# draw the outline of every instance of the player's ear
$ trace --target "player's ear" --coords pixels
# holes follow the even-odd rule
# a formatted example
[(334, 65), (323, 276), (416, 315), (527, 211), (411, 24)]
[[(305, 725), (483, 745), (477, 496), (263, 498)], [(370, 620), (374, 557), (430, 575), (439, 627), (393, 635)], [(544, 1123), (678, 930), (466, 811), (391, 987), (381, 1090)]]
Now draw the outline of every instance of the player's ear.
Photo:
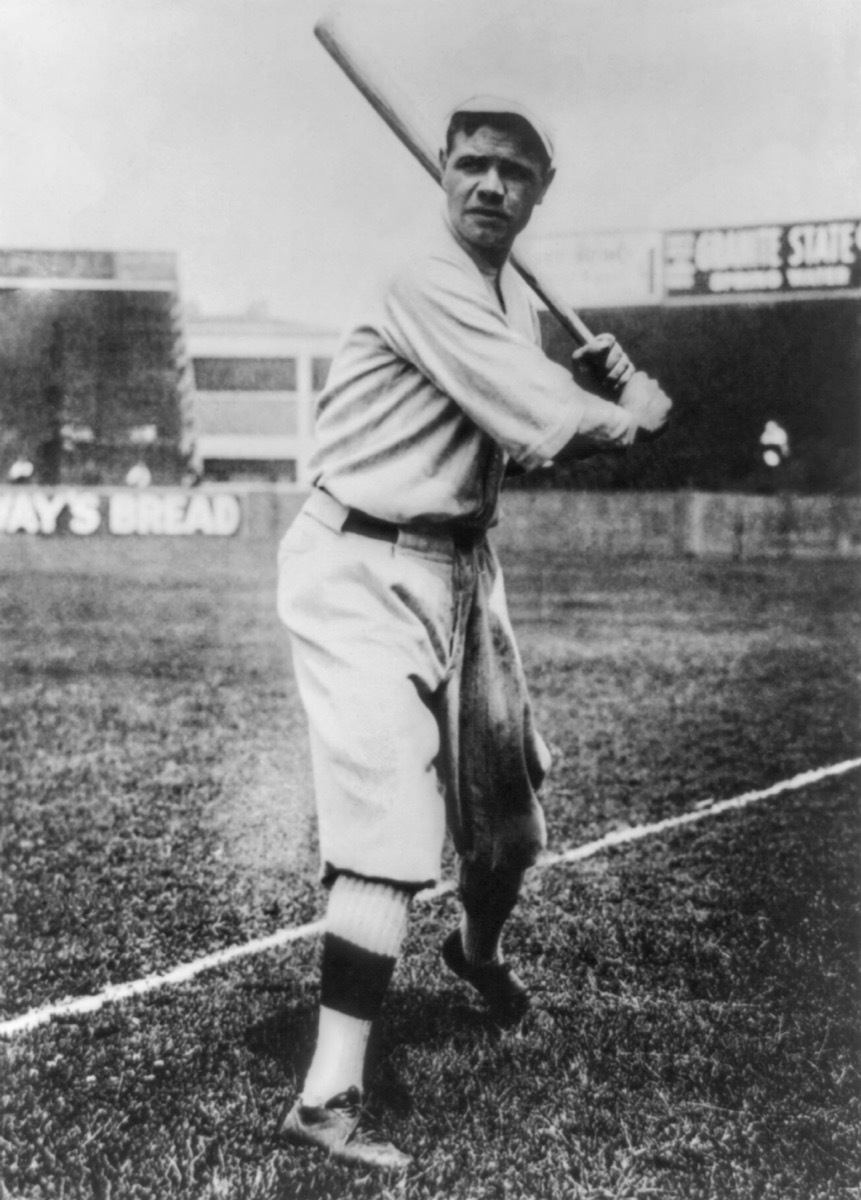
[(444, 147), (439, 150), (439, 162), (441, 173), (445, 173), (448, 157), (447, 151)]
[(545, 174), (543, 180), (540, 192), (536, 204), (541, 204), (547, 192), (555, 177), (556, 172), (555, 168), (550, 167)]

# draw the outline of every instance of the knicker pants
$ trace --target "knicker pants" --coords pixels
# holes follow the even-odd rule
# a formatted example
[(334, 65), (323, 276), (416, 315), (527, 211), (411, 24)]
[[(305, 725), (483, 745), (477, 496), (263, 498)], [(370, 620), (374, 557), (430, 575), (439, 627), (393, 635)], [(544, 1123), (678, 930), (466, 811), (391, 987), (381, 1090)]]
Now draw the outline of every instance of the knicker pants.
[(402, 531), (394, 544), (341, 530), (348, 511), (328, 494), (315, 490), (283, 539), (279, 552), (278, 612), (290, 632), (296, 678), (309, 723), (323, 879), (344, 871), (418, 887), (436, 881), (447, 827), (461, 857), (493, 867), (522, 868), (531, 864), (545, 844), (545, 820), (536, 794), (549, 764), (549, 752), (535, 729), (524, 674), (508, 616), (501, 572), (494, 552), (485, 538), (470, 550), (457, 549), (451, 536)]

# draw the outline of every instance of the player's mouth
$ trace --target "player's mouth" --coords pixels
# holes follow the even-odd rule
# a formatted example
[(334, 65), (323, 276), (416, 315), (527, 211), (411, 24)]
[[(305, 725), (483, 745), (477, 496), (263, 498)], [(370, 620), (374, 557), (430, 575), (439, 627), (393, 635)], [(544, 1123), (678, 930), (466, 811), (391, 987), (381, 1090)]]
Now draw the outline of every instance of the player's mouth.
[(498, 210), (482, 208), (475, 208), (467, 210), (467, 215), (506, 224), (508, 223), (508, 216), (504, 213)]

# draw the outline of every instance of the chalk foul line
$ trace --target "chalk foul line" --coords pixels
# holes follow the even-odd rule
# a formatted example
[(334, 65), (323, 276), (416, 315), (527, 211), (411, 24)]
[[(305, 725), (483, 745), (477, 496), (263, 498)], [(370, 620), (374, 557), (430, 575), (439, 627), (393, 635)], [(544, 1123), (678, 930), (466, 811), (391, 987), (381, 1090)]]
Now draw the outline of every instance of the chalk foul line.
[[(220, 967), (241, 958), (265, 952), (322, 933), (324, 922), (319, 920), (214, 952), (162, 974), (152, 974), (137, 980), (109, 986), (97, 994), (72, 998), (35, 1009), (18, 1017), (0, 1023), (0, 1037), (9, 1037), (32, 1030), (56, 1017), (72, 1017), (96, 1012), (105, 1005), (140, 996), (167, 985), (185, 983), (204, 971)], [(855, 759), (808, 771), (760, 790), (749, 791), (731, 799), (701, 802), (694, 810), (649, 824), (617, 829), (596, 840), (563, 852), (543, 854), (536, 865), (537, 869), (584, 860), (606, 850), (713, 817), (727, 811), (741, 809), (756, 802), (805, 787), (861, 767), (861, 759)], [(428, 903), (455, 890), (456, 882), (449, 880), (419, 893), (415, 900), (420, 903)]]
[(846, 773), (861, 766), (861, 759), (855, 759), (808, 771), (764, 789), (750, 791), (726, 800), (701, 802), (694, 810), (649, 824), (615, 830), (597, 840), (560, 853), (543, 855), (537, 865), (542, 867), (581, 860), (595, 855), (607, 849), (700, 821), (730, 810), (743, 808), (755, 802), (812, 785), (826, 778)]

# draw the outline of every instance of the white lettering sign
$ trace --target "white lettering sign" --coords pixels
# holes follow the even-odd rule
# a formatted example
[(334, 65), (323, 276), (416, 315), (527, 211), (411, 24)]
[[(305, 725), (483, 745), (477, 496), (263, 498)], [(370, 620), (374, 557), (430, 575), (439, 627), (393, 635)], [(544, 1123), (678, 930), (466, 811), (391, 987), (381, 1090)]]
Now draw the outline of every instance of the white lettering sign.
[(843, 264), (830, 266), (826, 265), (820, 266), (788, 268), (786, 272), (787, 280), (793, 288), (847, 287), (851, 281), (851, 274), (849, 266)]
[(782, 273), (778, 270), (728, 270), (713, 272), (709, 277), (709, 287), (712, 292), (750, 291), (772, 290), (781, 288), (783, 281)]
[(788, 267), (830, 265), (842, 264), (851, 267), (855, 262), (855, 248), (861, 228), (861, 223), (844, 221), (818, 224), (809, 223), (791, 226), (787, 234), (790, 251), (787, 260)]
[(68, 532), (78, 536), (90, 536), (102, 528), (102, 509), (106, 508), (108, 533), (119, 536), (142, 535), (184, 536), (197, 535), (227, 537), (235, 534), (240, 527), (242, 512), (239, 499), (232, 494), (176, 491), (138, 491), (116, 492), (102, 498), (96, 493), (69, 489), (54, 492), (27, 487), (0, 489), (0, 534), (22, 533), (47, 536)]
[(111, 533), (121, 536), (148, 535), (185, 536), (198, 533), (210, 536), (231, 536), (237, 532), (241, 519), (241, 508), (237, 497), (224, 493), (209, 495), (202, 493), (190, 493), (129, 492), (115, 494), (110, 497), (108, 511), (108, 527)]
[(524, 244), (528, 264), (549, 277), (578, 305), (607, 306), (656, 302), (660, 295), (661, 239), (658, 233), (650, 231), (631, 231), (618, 233), (564, 234), (538, 236)]
[(98, 494), (74, 491), (51, 493), (29, 489), (11, 490), (0, 493), (0, 533), (22, 533), (52, 535), (65, 528), (77, 536), (87, 536), (97, 532), (101, 522)]
[(702, 232), (696, 239), (695, 264), (699, 271), (737, 270), (780, 267), (780, 251), (781, 227), (772, 225), (738, 230), (715, 230)]
[(766, 225), (739, 228), (670, 232), (664, 238), (664, 285), (669, 295), (779, 292), (786, 294), (805, 289), (835, 290), (861, 288), (861, 220), (802, 221), (788, 226)]

